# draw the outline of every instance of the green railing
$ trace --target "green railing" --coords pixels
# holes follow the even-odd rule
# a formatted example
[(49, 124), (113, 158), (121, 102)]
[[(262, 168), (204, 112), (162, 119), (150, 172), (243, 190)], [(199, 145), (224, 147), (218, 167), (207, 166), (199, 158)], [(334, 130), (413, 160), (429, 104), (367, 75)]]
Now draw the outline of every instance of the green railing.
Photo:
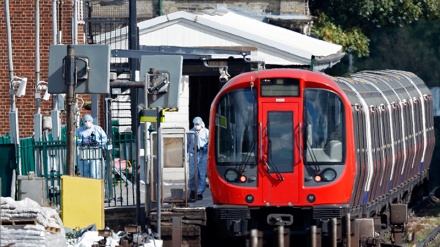
[(39, 154), (35, 153), (34, 155), (34, 139), (33, 137), (29, 137), (27, 138), (21, 138), (20, 141), (20, 147), (21, 167), (21, 174), (27, 174), (32, 171), (35, 171), (35, 156)]
[[(51, 204), (56, 205), (60, 205), (61, 176), (65, 174), (66, 168), (66, 141), (57, 141), (49, 140), (47, 141), (42, 141), (34, 142), (33, 148), (35, 156), (35, 161), (33, 165), (33, 171), (37, 177), (41, 177), (45, 179), (45, 186), (47, 199)], [(26, 166), (24, 163), (22, 166)]]
[[(35, 141), (33, 137), (29, 137), (20, 139), (20, 152), (21, 164), (20, 169), (17, 169), (17, 176), (27, 176), (31, 174), (40, 178), (44, 178), (46, 190), (45, 194), (48, 198), (43, 198), (43, 200), (55, 205), (60, 205), (61, 176), (66, 174), (66, 147), (65, 134), (63, 133), (64, 138), (58, 141), (53, 139), (50, 133), (40, 141)], [(136, 137), (130, 132), (118, 133), (116, 128), (112, 128), (112, 146), (112, 150), (106, 150), (105, 159), (102, 160), (105, 165), (105, 195), (108, 206), (129, 205), (135, 205), (136, 201), (135, 196), (135, 169), (131, 169), (136, 166), (136, 154), (135, 147)], [(10, 137), (0, 136), (0, 144), (6, 143), (10, 143)], [(75, 164), (78, 164), (78, 155), (76, 155)], [(18, 192), (20, 192), (20, 183), (18, 183)]]
[(9, 136), (0, 136), (0, 144), (7, 144), (11, 143), (10, 138)]
[(135, 149), (135, 143), (136, 139), (131, 132), (122, 132), (124, 133), (113, 132), (111, 159), (107, 155), (106, 164), (107, 169), (106, 176), (106, 186), (107, 190), (105, 196), (109, 206), (126, 205), (135, 205), (135, 201), (132, 192), (134, 188), (134, 169), (132, 169), (136, 156)]

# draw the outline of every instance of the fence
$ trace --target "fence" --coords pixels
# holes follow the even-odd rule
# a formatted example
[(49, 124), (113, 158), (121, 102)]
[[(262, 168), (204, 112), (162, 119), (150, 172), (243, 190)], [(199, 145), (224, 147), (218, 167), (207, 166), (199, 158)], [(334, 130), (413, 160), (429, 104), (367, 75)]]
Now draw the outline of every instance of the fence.
[[(20, 152), (21, 164), (16, 171), (17, 175), (29, 176), (31, 175), (39, 178), (43, 178), (45, 188), (41, 195), (45, 195), (44, 201), (52, 205), (60, 206), (61, 176), (66, 175), (66, 140), (53, 140), (49, 135), (41, 141), (35, 141), (33, 137), (24, 138), (20, 139)], [(136, 139), (131, 132), (123, 133), (116, 132), (112, 134), (112, 150), (106, 150), (99, 158), (94, 158), (103, 164), (103, 176), (105, 187), (105, 201), (107, 206), (136, 205), (136, 200), (135, 186), (136, 172), (134, 168), (136, 166), (136, 154), (135, 149)], [(9, 137), (0, 137), (0, 144), (6, 143), (10, 143)], [(81, 158), (79, 154), (80, 147), (77, 147), (76, 164), (76, 168)], [(18, 182), (18, 189), (15, 196), (18, 200), (22, 189)], [(86, 150), (86, 152), (96, 151), (96, 148), (91, 148)]]

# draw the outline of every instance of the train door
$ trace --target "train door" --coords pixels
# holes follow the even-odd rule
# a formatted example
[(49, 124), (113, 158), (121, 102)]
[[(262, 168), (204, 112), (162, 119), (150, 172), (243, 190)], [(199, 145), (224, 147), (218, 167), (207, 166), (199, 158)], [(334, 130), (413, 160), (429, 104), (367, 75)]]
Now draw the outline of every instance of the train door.
[(284, 102), (282, 103), (263, 103), (262, 108), (262, 117), (261, 130), (262, 145), (260, 149), (261, 155), (260, 164), (263, 170), (262, 174), (265, 178), (259, 181), (263, 181), (261, 185), (263, 189), (263, 197), (266, 203), (273, 205), (279, 202), (289, 202), (293, 203), (298, 201), (298, 181), (299, 173), (297, 165), (299, 161), (299, 136), (298, 132), (300, 131), (299, 120), (300, 116), (299, 111), (299, 102), (288, 103)]

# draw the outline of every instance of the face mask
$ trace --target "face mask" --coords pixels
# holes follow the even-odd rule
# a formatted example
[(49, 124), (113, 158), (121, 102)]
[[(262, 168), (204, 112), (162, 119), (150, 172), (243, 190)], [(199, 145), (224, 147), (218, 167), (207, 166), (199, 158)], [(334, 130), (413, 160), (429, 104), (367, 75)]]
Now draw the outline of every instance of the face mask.
[(197, 130), (201, 130), (202, 128), (202, 126), (200, 125), (195, 125), (195, 129)]
[(90, 129), (92, 127), (92, 123), (88, 121), (83, 124), (87, 127), (86, 128)]

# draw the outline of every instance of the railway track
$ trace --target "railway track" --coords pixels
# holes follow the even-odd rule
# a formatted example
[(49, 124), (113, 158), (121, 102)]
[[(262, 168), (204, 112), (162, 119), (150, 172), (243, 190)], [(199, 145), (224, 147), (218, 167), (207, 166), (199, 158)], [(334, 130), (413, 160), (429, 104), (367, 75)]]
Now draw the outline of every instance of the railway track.
[[(427, 224), (428, 220), (428, 217), (435, 219), (438, 215), (440, 211), (440, 200), (435, 196), (431, 195), (423, 198), (420, 202), (413, 206), (409, 208), (411, 217), (414, 219), (410, 220), (416, 223), (412, 223), (414, 227), (413, 231), (413, 235), (419, 234), (423, 231), (425, 233), (430, 230), (422, 229), (424, 224), (427, 228), (433, 225), (438, 225), (430, 232), (421, 240), (415, 245), (412, 246), (421, 247), (428, 247), (439, 246), (440, 244), (439, 238), (440, 234), (440, 225), (439, 220), (430, 222), (432, 224)], [(412, 240), (415, 241), (415, 235)]]
[(424, 247), (439, 246), (437, 245), (433, 245), (438, 238), (439, 238), (440, 234), (440, 226), (437, 226), (433, 231), (424, 238), (421, 242), (416, 245), (416, 247)]

